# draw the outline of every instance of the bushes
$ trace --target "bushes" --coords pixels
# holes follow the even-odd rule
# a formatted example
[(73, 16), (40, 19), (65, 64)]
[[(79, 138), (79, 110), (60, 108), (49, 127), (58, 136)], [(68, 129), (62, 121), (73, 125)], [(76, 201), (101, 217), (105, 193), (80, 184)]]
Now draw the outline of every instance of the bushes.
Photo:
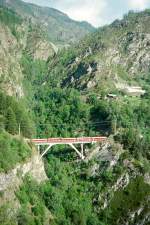
[(41, 189), (45, 203), (48, 208), (52, 213), (54, 215), (54, 219), (53, 224), (62, 225), (60, 224), (73, 225), (71, 224), (78, 225), (91, 224), (92, 221), (94, 221), (92, 225), (98, 225), (98, 219), (97, 215), (93, 212), (92, 205), (92, 194), (88, 191), (88, 184), (81, 179), (76, 176), (74, 171), (70, 177), (70, 172), (77, 170), (70, 165), (63, 162), (56, 158), (51, 156), (48, 160), (47, 164), (47, 173), (50, 179), (43, 185)]
[(40, 188), (38, 184), (29, 176), (26, 176), (23, 184), (20, 188), (21, 189), (17, 192), (17, 196), (21, 204), (21, 207), (18, 213), (18, 218), (17, 216), (18, 224), (23, 225), (29, 224), (34, 225), (41, 225), (45, 224), (46, 216), (46, 212), (44, 202), (42, 198), (42, 196), (40, 192)]
[(5, 132), (1, 132), (0, 135), (0, 172), (6, 172), (16, 166), (17, 163), (20, 162), (24, 161), (27, 158), (31, 156), (31, 149), (21, 140), (17, 138), (12, 137), (12, 136)]
[[(138, 209), (143, 207), (142, 217), (143, 216), (144, 218), (144, 214), (143, 213), (147, 206), (147, 210), (148, 208), (148, 203), (147, 199), (150, 193), (150, 189), (149, 185), (145, 183), (143, 177), (137, 177), (136, 179), (132, 180), (128, 186), (123, 190), (121, 190), (116, 193), (111, 201), (109, 211), (110, 209), (109, 218), (109, 224), (116, 225), (125, 224), (126, 222), (130, 223), (130, 216), (132, 212), (136, 212)], [(135, 216), (138, 217), (138, 215)]]
[(90, 120), (95, 124), (92, 124), (91, 129), (96, 130), (100, 133), (100, 132), (107, 133), (105, 132), (110, 132), (111, 128), (111, 123), (110, 119), (111, 121), (110, 114), (110, 107), (108, 103), (104, 100), (100, 100), (102, 101), (98, 101), (92, 105), (90, 112)]
[(74, 136), (74, 132), (78, 129), (84, 129), (85, 127), (84, 121), (88, 120), (88, 105), (87, 105), (81, 101), (80, 97), (77, 91), (70, 89), (64, 90), (59, 88), (55, 88), (51, 89), (46, 87), (42, 87), (38, 92), (35, 96), (35, 102), (34, 109), (35, 115), (37, 119), (38, 134), (42, 136), (42, 135), (49, 136)]
[(150, 133), (145, 129), (146, 131), (144, 135), (141, 135), (141, 133), (140, 129), (134, 128), (135, 127), (130, 127), (125, 129), (121, 132), (115, 136), (115, 140), (119, 142), (123, 145), (125, 149), (129, 150), (130, 154), (136, 158), (140, 158), (140, 156), (142, 156), (148, 159), (149, 159), (150, 155), (149, 153), (150, 145)]

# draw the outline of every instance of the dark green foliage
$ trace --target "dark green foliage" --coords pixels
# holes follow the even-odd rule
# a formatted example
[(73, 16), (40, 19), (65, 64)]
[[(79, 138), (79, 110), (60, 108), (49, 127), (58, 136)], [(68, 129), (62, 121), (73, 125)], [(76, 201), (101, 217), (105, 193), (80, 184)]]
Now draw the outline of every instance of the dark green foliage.
[(90, 117), (91, 120), (94, 124), (91, 125), (91, 129), (95, 129), (100, 132), (100, 131), (107, 132), (105, 131), (110, 132), (111, 130), (111, 123), (110, 110), (110, 106), (106, 101), (102, 100), (100, 101), (98, 101), (94, 102), (93, 107), (91, 107)]
[(149, 156), (150, 142), (150, 133), (148, 132), (143, 135), (145, 136), (141, 136), (140, 130), (136, 129), (132, 127), (129, 128), (124, 130), (124, 131), (121, 135), (117, 135), (116, 138), (116, 140), (121, 142), (124, 146), (124, 148), (129, 150), (134, 157), (139, 158), (142, 154), (142, 156), (148, 158), (149, 160), (150, 154)]
[(34, 225), (43, 225), (46, 219), (46, 212), (45, 207), (40, 190), (40, 188), (36, 182), (32, 179), (30, 177), (26, 177), (24, 180), (24, 184), (17, 193), (17, 196), (20, 201), (21, 205), (21, 209), (19, 211), (17, 219), (18, 220), (18, 224), (23, 225), (29, 224)]
[(14, 112), (13, 111), (11, 107), (10, 106), (7, 110), (7, 114), (5, 118), (6, 118), (6, 129), (9, 133), (14, 134), (16, 133), (17, 127), (16, 117)]
[(17, 163), (20, 162), (24, 161), (31, 156), (31, 150), (21, 139), (17, 138), (16, 138), (5, 132), (1, 132), (0, 135), (0, 170), (1, 172), (5, 172), (11, 169), (16, 166)]
[(0, 132), (4, 130), (5, 124), (5, 120), (4, 116), (0, 115)]
[[(42, 85), (45, 81), (47, 77), (47, 73), (48, 67), (46, 62), (41, 60), (33, 60), (31, 56), (25, 52), (24, 53), (21, 59), (21, 61), (22, 71), (25, 76), (25, 81), (29, 81), (32, 85), (33, 86), (38, 86)], [(28, 92), (28, 87), (26, 87), (26, 88)]]
[[(130, 221), (128, 215), (144, 205), (142, 216), (135, 216), (135, 220), (140, 219), (144, 218), (144, 216), (148, 211), (148, 204), (147, 197), (150, 192), (150, 186), (144, 182), (143, 177), (138, 177), (135, 179), (131, 180), (130, 184), (123, 190), (114, 193), (114, 198), (113, 195), (109, 206), (104, 211), (100, 211), (98, 215), (92, 210), (95, 206), (92, 202), (95, 194), (106, 188), (109, 183), (112, 176), (111, 172), (107, 172), (103, 181), (103, 185), (99, 180), (93, 182), (89, 181), (85, 177), (79, 176), (81, 168), (85, 170), (85, 165), (76, 165), (74, 168), (73, 164), (67, 164), (52, 156), (52, 153), (46, 164), (46, 169), (49, 180), (42, 184), (40, 188), (37, 185), (30, 177), (24, 180), (24, 185), (22, 186), (17, 194), (21, 204), (21, 209), (19, 213), (18, 220), (24, 224), (23, 220), (31, 224), (43, 224), (46, 218), (45, 215), (45, 208), (46, 206), (53, 215), (49, 219), (50, 223), (54, 225), (59, 225), (63, 224), (70, 225), (105, 225), (111, 224), (113, 225), (122, 224), (126, 221)], [(75, 171), (79, 169), (79, 173)], [(133, 224), (137, 224), (134, 220)]]
[[(143, 177), (137, 177), (136, 179), (131, 181), (130, 183), (125, 189), (120, 191), (116, 193), (115, 194), (110, 204), (109, 211), (110, 209), (110, 216), (108, 220), (109, 222), (109, 224), (116, 225), (125, 224), (125, 222), (130, 221), (130, 214), (141, 207), (144, 207), (142, 215), (144, 212), (145, 214), (147, 210), (148, 212), (148, 201), (147, 199), (150, 193), (150, 188), (148, 184), (144, 183)], [(136, 224), (136, 221), (132, 221), (132, 224)], [(138, 215), (136, 215), (136, 218), (138, 218)], [(144, 217), (144, 215), (141, 216)], [(139, 218), (140, 220), (140, 215)]]
[(63, 51), (59, 52), (59, 63), (63, 65), (63, 66), (67, 66), (67, 65), (72, 63), (75, 59), (76, 55), (75, 49), (68, 49), (67, 51), (65, 50), (61, 50)]
[(31, 137), (35, 132), (33, 123), (31, 119), (31, 114), (27, 112), (27, 109), (26, 109), (24, 104), (15, 100), (15, 98), (8, 96), (7, 96), (3, 93), (0, 92), (0, 123), (1, 129), (3, 128), (8, 132), (12, 134), (18, 134), (19, 132), (19, 125), (20, 127), (20, 131), (23, 136), (27, 137)]
[[(92, 194), (90, 194), (88, 183), (85, 182), (74, 174), (75, 170), (72, 166), (61, 161), (56, 158), (51, 156), (48, 160), (46, 167), (47, 173), (50, 179), (50, 181), (45, 184), (42, 188), (43, 195), (45, 203), (48, 208), (53, 214), (55, 219), (53, 223), (59, 225), (63, 224), (67, 224), (69, 225), (73, 224), (77, 225), (90, 224), (91, 221), (94, 221), (94, 225), (99, 224), (97, 215), (93, 212), (92, 207)], [(71, 172), (71, 176), (69, 175)]]
[(82, 102), (78, 93), (78, 92), (72, 89), (68, 89), (64, 90), (59, 88), (51, 89), (47, 87), (41, 87), (35, 95), (35, 103), (34, 110), (37, 120), (38, 129), (38, 133), (41, 135), (52, 136), (69, 136), (74, 135), (74, 131), (81, 129), (85, 129), (85, 125), (84, 122), (86, 123), (88, 119), (88, 106)]
[[(17, 193), (17, 196), (21, 204), (21, 209), (18, 215), (18, 224), (44, 224), (45, 220), (49, 218), (50, 223), (55, 225), (55, 224), (59, 225), (63, 224), (70, 225), (87, 225), (85, 224), (94, 225), (99, 225), (98, 218), (92, 211), (91, 200), (89, 194), (87, 194), (86, 199), (84, 194), (81, 189), (80, 185), (77, 181), (75, 177), (69, 177), (68, 174), (70, 168), (71, 170), (71, 166), (68, 166), (58, 161), (58, 159), (54, 158), (49, 161), (48, 168), (49, 166), (48, 173), (54, 174), (51, 176), (52, 180), (51, 179), (44, 184), (39, 187), (36, 182), (29, 177), (25, 178), (24, 183), (20, 189)], [(46, 215), (46, 207), (49, 209), (53, 216)], [(59, 177), (59, 185), (54, 182), (53, 181)], [(57, 174), (55, 173), (55, 169), (57, 169)], [(54, 164), (58, 164), (55, 167)]]

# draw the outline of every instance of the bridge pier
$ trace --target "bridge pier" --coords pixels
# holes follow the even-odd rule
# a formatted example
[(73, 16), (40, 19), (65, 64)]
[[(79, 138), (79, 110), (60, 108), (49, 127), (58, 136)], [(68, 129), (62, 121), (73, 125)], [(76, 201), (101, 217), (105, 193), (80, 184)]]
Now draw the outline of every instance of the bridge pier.
[[(79, 157), (83, 160), (85, 159), (84, 155), (83, 144), (81, 144), (81, 153), (73, 144), (69, 143), (68, 145), (73, 149), (75, 150)], [(47, 153), (54, 144), (50, 144), (43, 152), (40, 157), (41, 158)], [(38, 145), (38, 152), (40, 152), (40, 145)]]
[(46, 149), (41, 155), (41, 158), (46, 154), (53, 145), (54, 144), (50, 144)]
[[(98, 142), (102, 142), (106, 140), (106, 137), (98, 136), (100, 137), (88, 137), (70, 138), (57, 138), (39, 139), (32, 139), (32, 142), (36, 144), (35, 145), (39, 146), (38, 147), (39, 153), (40, 151), (40, 146), (46, 146), (46, 149), (42, 152), (41, 157), (41, 158), (49, 151), (52, 146), (57, 145), (68, 145), (77, 153), (79, 157), (83, 160), (85, 159), (84, 152), (84, 144), (88, 144), (91, 143), (93, 144)], [(80, 144), (81, 148), (81, 151), (79, 151), (75, 145), (76, 144)]]
[(83, 144), (81, 144), (81, 154), (76, 147), (72, 144), (69, 144), (76, 152), (83, 161), (85, 157), (84, 158), (83, 151)]
[(83, 157), (84, 155), (84, 150), (83, 143), (81, 143), (81, 153)]

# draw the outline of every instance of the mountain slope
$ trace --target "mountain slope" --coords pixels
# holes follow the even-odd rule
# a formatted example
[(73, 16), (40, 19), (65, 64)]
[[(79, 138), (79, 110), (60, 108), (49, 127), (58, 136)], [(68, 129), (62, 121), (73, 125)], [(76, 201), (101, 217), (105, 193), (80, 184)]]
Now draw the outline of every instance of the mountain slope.
[(6, 91), (8, 95), (13, 95), (19, 98), (23, 97), (24, 95), (23, 81), (24, 77), (22, 70), (21, 61), (22, 61), (23, 53), (25, 52), (36, 60), (40, 59), (43, 60), (47, 60), (48, 57), (55, 54), (55, 48), (51, 42), (47, 41), (45, 33), (40, 29), (38, 25), (37, 26), (27, 22), (20, 16), (11, 10), (4, 7), (0, 7), (0, 65), (0, 85), (1, 89)]
[[(150, 35), (150, 10), (138, 13), (131, 12), (120, 21), (116, 21), (109, 26), (103, 27), (93, 34), (89, 36), (73, 47), (62, 51), (48, 61), (49, 70), (43, 79), (37, 79), (33, 77), (33, 87), (36, 82), (34, 97), (34, 111), (36, 115), (39, 135), (45, 135), (45, 131), (52, 136), (80, 136), (105, 135), (109, 137), (107, 142), (101, 147), (94, 148), (95, 156), (87, 165), (79, 164), (79, 172), (77, 172), (78, 182), (84, 185), (84, 190), (79, 188), (84, 196), (91, 193), (93, 211), (96, 215), (93, 220), (86, 217), (86, 212), (83, 216), (85, 223), (95, 224), (124, 225), (130, 224), (135, 225), (144, 224), (148, 225), (150, 220), (149, 201), (150, 187), (149, 183), (150, 171), (149, 163), (150, 155), (149, 151), (150, 147), (150, 107), (149, 103), (150, 99), (150, 51), (149, 47)], [(58, 212), (59, 205), (57, 209), (50, 206), (54, 213), (61, 217)], [(68, 216), (69, 225), (71, 224), (73, 211)], [(63, 149), (60, 155), (61, 159), (65, 161), (64, 154)], [(60, 149), (54, 153), (56, 159)], [(48, 158), (50, 159), (53, 154), (50, 152)], [(143, 89), (143, 94), (139, 94)], [(65, 153), (70, 158), (70, 154)], [(132, 89), (134, 92), (127, 91)], [(76, 224), (85, 224), (81, 222)], [(56, 196), (60, 196), (57, 192)], [(61, 203), (63, 207), (63, 199)], [(58, 219), (59, 223), (62, 219)]]
[(20, 15), (35, 23), (40, 25), (45, 31), (48, 35), (48, 39), (54, 43), (55, 44), (70, 44), (77, 41), (82, 38), (87, 34), (95, 30), (96, 29), (86, 22), (78, 22), (71, 19), (65, 14), (55, 9), (46, 7), (41, 7), (36, 5), (23, 2), (19, 0), (0, 0), (0, 5), (2, 5), (10, 8), (16, 12)]
[[(22, 20), (18, 25), (15, 18), (19, 15), (7, 9), (5, 13), (10, 15), (10, 23), (2, 17), (0, 26), (6, 30), (0, 49), (10, 55), (14, 61), (15, 50), (19, 51), (19, 63), (21, 70), (22, 78), (21, 82), (25, 88), (24, 97), (15, 101), (13, 97), (8, 97), (4, 93), (0, 95), (0, 129), (2, 130), (0, 146), (2, 168), (5, 172), (10, 169), (8, 154), (13, 150), (12, 165), (25, 159), (28, 151), (23, 151), (19, 142), (16, 147), (16, 141), (6, 141), (9, 137), (6, 131), (13, 135), (17, 134), (19, 130), (26, 137), (65, 137), (99, 136), (104, 135), (108, 137), (105, 143), (91, 146), (87, 145), (85, 149), (86, 161), (77, 160), (75, 152), (65, 146), (59, 146), (48, 152), (44, 159), (46, 172), (48, 179), (45, 183), (38, 185), (30, 175), (25, 178), (22, 184), (15, 193), (16, 198), (20, 205), (15, 214), (10, 213), (11, 209), (9, 202), (13, 203), (12, 198), (0, 210), (0, 224), (19, 225), (33, 224), (72, 225), (148, 225), (150, 220), (149, 200), (150, 190), (150, 168), (149, 164), (150, 154), (150, 103), (149, 42), (149, 32), (150, 14), (149, 10), (139, 13), (130, 13), (121, 21), (116, 21), (112, 24), (101, 29), (70, 48), (61, 50), (56, 55), (53, 51), (48, 58), (50, 51), (46, 52), (47, 58), (43, 61), (43, 54), (37, 54), (39, 42), (48, 42), (47, 36), (40, 26), (34, 22)], [(135, 89), (135, 84), (144, 89), (145, 93), (133, 96), (123, 91), (126, 86)], [(10, 36), (18, 47), (11, 45), (13, 49), (3, 45)], [(35, 123), (37, 133), (35, 136), (31, 118)], [(0, 193), (1, 200), (6, 195), (5, 190)], [(9, 61), (5, 66), (9, 72)], [(21, 105), (26, 100), (26, 108)], [(10, 73), (7, 77), (13, 81)], [(15, 175), (20, 177), (20, 172)], [(15, 26), (11, 23), (15, 20)], [(136, 88), (141, 91), (140, 87)]]
[(49, 8), (45, 8), (30, 4), (25, 3), (19, 0), (10, 0), (12, 1), (1, 0), (0, 3), (0, 39), (1, 43), (0, 48), (0, 87), (4, 90), (6, 90), (7, 94), (16, 96), (19, 98), (24, 96), (24, 89), (23, 85), (24, 75), (22, 69), (22, 61), (25, 60), (24, 55), (28, 56), (38, 61), (39, 59), (45, 61), (51, 56), (53, 57), (57, 52), (60, 46), (68, 46), (68, 44), (77, 41), (88, 33), (93, 31), (95, 29), (86, 23), (82, 23), (76, 22), (72, 20), (64, 14), (54, 9)]
[[(109, 26), (104, 27), (99, 29), (99, 30), (82, 41), (77, 46), (65, 53), (65, 62), (62, 66), (65, 76), (62, 77), (63, 81), (63, 86), (69, 86), (75, 87), (79, 89), (103, 89), (107, 90), (107, 93), (112, 91), (117, 90), (121, 87), (129, 85), (130, 81), (134, 86), (139, 83), (135, 82), (140, 79), (149, 79), (150, 56), (149, 55), (150, 47), (149, 42), (150, 44), (150, 10), (145, 11), (140, 13), (130, 13), (124, 17), (124, 19), (120, 21), (116, 21)], [(52, 70), (53, 66), (50, 65), (50, 74), (53, 73)], [(61, 52), (60, 58), (63, 59), (64, 56)], [(59, 59), (58, 66), (60, 66), (61, 63)], [(56, 59), (56, 68), (57, 66), (57, 57)]]

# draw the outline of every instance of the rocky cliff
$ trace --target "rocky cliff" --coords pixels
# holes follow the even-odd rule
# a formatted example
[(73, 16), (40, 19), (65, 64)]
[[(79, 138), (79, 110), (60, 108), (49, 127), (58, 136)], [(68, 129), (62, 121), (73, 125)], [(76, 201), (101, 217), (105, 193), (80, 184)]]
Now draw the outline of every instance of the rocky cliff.
[(28, 23), (15, 13), (5, 8), (0, 8), (0, 85), (1, 89), (6, 91), (7, 94), (15, 96), (18, 98), (24, 97), (24, 89), (23, 84), (24, 76), (22, 71), (21, 60), (24, 52), (31, 56), (35, 59), (47, 60), (49, 56), (55, 54), (56, 49), (54, 49), (54, 45), (47, 41), (45, 37), (40, 28), (35, 27)]
[[(86, 174), (92, 181), (97, 180), (99, 194), (95, 195), (93, 200), (96, 209), (99, 213), (101, 211), (110, 213), (111, 219), (108, 224), (125, 224), (123, 225), (132, 224), (148, 224), (150, 215), (148, 206), (149, 204), (150, 182), (150, 175), (148, 171), (143, 173), (144, 163), (140, 162), (133, 158), (129, 158), (127, 150), (123, 149), (121, 145), (113, 142), (111, 138), (103, 144), (99, 146), (95, 146), (91, 152), (87, 157), (86, 162), (90, 165), (87, 170)], [(129, 207), (128, 209), (125, 207)]]
[(41, 158), (40, 157), (39, 153), (35, 151), (35, 152), (30, 159), (27, 160), (27, 162), (18, 164), (15, 168), (11, 170), (6, 173), (0, 173), (0, 194), (1, 192), (0, 201), (0, 202), (1, 207), (4, 203), (13, 202), (17, 204), (15, 193), (17, 190), (22, 184), (24, 176), (29, 175), (30, 175), (39, 183), (44, 182), (47, 178), (44, 168), (44, 164)]
[(35, 60), (41, 60), (46, 61), (50, 56), (53, 57), (57, 53), (58, 49), (65, 46), (69, 46), (69, 43), (75, 42), (84, 37), (88, 33), (93, 31), (95, 29), (93, 27), (87, 24), (82, 23), (76, 22), (72, 20), (64, 14), (54, 9), (45, 8), (30, 4), (25, 3), (19, 0), (7, 1), (2, 0), (0, 3), (0, 87), (8, 93), (6, 94), (17, 96), (15, 97), (20, 98), (24, 96), (24, 86), (23, 88), (24, 78), (23, 69), (21, 63), (22, 58), (25, 53)]
[[(80, 44), (73, 48), (68, 55), (72, 54), (71, 58), (68, 57), (68, 61), (66, 61), (62, 74), (67, 74), (64, 80), (64, 76), (62, 77), (63, 81), (62, 85), (70, 87), (71, 86), (79, 89), (90, 90), (90, 91), (94, 90), (105, 89), (105, 92), (113, 91), (122, 90), (124, 86), (129, 85), (138, 86), (138, 81), (141, 79), (145, 80), (148, 79), (150, 60), (149, 54), (150, 48), (150, 32), (149, 28), (150, 20), (150, 14), (149, 9), (145, 11), (140, 13), (136, 13), (130, 12), (128, 15), (124, 16), (123, 20), (118, 20), (114, 22), (110, 25), (99, 29), (98, 31), (84, 39)], [(53, 69), (50, 67), (51, 71)]]

